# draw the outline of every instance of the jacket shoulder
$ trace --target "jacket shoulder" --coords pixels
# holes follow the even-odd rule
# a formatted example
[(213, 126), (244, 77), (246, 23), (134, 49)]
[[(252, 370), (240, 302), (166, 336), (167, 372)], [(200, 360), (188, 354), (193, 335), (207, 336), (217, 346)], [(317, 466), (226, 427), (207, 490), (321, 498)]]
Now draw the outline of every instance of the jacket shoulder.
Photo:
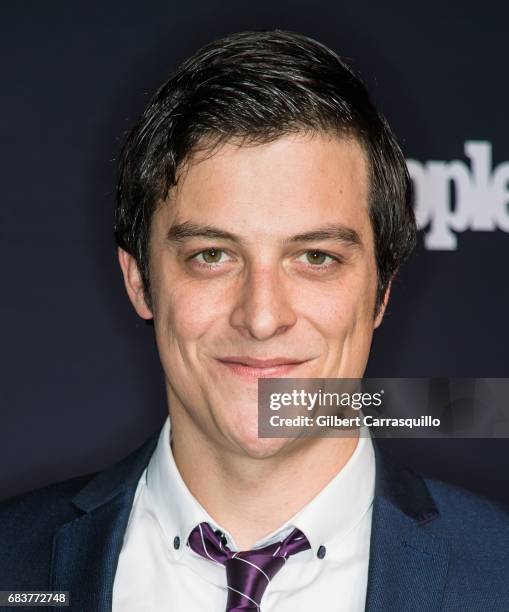
[[(384, 449), (378, 449), (377, 478), (378, 486), (373, 517), (372, 543), (376, 545), (372, 550), (372, 565), (388, 585), (392, 580), (394, 594), (403, 596), (394, 585), (398, 583), (398, 563), (406, 582), (406, 589), (412, 584), (415, 609), (422, 609), (419, 602), (432, 593), (438, 598), (432, 607), (450, 612), (509, 611), (509, 588), (506, 577), (506, 570), (509, 565), (509, 508), (504, 504), (440, 480), (423, 477)], [(427, 580), (434, 581), (435, 591), (428, 591)], [(401, 599), (401, 609), (410, 608)], [(396, 569), (394, 575), (389, 568)]]
[(509, 506), (501, 501), (497, 501), (455, 485), (435, 479), (426, 478), (425, 482), (435, 502), (440, 514), (440, 523), (443, 529), (449, 530), (453, 528), (469, 534), (470, 539), (476, 535), (487, 537), (494, 533), (498, 537), (509, 537)]
[(32, 535), (35, 530), (44, 529), (44, 527), (54, 527), (67, 520), (71, 520), (76, 513), (72, 511), (71, 501), (75, 494), (94, 477), (96, 473), (75, 477), (39, 488), (4, 500), (0, 502), (0, 533), (5, 538), (9, 533), (25, 526), (30, 527), (26, 532), (23, 528), (20, 533), (16, 533), (16, 538), (25, 535)]
[(132, 499), (139, 479), (149, 460), (157, 441), (157, 431), (138, 448), (112, 466), (101, 471), (76, 477), (11, 498), (0, 503), (0, 590), (43, 590), (49, 588), (53, 551), (54, 536), (62, 526), (67, 525), (100, 507), (121, 493), (123, 499)]
[(0, 541), (1, 545), (0, 566), (0, 590), (19, 589), (27, 588), (41, 590), (48, 588), (49, 570), (51, 559), (54, 532), (62, 523), (73, 520), (80, 514), (71, 501), (74, 495), (93, 478), (94, 474), (89, 474), (46, 486), (30, 492), (22, 494), (0, 502)]
[(509, 563), (509, 507), (503, 504), (453, 485), (435, 480), (427, 480), (427, 485), (439, 512), (439, 518), (426, 525), (431, 532), (447, 540), (450, 552), (448, 571), (448, 585), (444, 594), (444, 609), (454, 612), (470, 608), (458, 606), (458, 592), (468, 601), (484, 600), (482, 609), (499, 610), (506, 610), (509, 603), (509, 590), (507, 585), (506, 574)]

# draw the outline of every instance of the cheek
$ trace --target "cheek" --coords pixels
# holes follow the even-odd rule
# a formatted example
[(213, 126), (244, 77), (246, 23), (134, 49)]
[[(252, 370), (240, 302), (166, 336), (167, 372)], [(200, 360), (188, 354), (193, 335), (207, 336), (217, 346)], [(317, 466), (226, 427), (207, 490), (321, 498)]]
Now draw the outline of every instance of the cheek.
[(206, 333), (223, 314), (225, 303), (223, 292), (218, 289), (196, 281), (177, 282), (163, 288), (159, 293), (158, 305), (155, 317), (158, 324), (167, 329), (170, 334), (181, 339), (197, 339)]
[(363, 267), (341, 278), (336, 282), (317, 287), (301, 296), (300, 303), (300, 310), (311, 324), (330, 345), (341, 345), (346, 341), (357, 341), (362, 343), (364, 338), (370, 337), (373, 329), (373, 313), (375, 297), (375, 277), (371, 269)]
[(328, 285), (308, 293), (306, 299), (301, 302), (301, 312), (306, 313), (306, 317), (320, 333), (324, 337), (340, 342), (349, 332), (355, 324), (358, 314), (358, 299), (356, 299), (356, 293), (347, 283), (334, 285)]

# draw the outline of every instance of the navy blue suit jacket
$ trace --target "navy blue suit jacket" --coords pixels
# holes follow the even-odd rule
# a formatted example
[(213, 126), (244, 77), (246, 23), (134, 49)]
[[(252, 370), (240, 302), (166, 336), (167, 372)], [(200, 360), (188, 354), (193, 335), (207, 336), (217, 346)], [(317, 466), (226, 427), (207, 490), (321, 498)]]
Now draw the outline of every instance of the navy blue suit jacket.
[[(378, 448), (375, 442), (376, 466), (376, 489), (374, 503), (366, 608), (367, 612), (509, 612), (509, 513), (506, 508), (445, 483), (425, 479), (404, 467)], [(156, 434), (141, 447), (115, 466), (95, 475), (76, 478), (0, 503), (0, 590), (70, 590), (72, 610), (78, 612), (111, 611), (113, 585), (117, 563), (137, 483), (156, 445)], [(332, 612), (337, 608), (332, 600), (326, 610), (316, 612)], [(168, 606), (169, 612), (186, 612)]]

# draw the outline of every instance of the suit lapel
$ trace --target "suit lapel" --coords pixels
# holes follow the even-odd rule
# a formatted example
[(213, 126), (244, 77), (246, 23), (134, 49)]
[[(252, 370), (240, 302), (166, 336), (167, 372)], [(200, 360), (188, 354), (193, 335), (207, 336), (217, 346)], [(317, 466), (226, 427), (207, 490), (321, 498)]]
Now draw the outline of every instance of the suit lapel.
[(366, 612), (425, 612), (437, 612), (441, 607), (448, 565), (449, 549), (447, 541), (433, 533), (425, 526), (440, 517), (423, 479), (409, 470), (400, 466), (379, 449), (375, 440), (377, 474), (372, 525), (366, 606)]
[(119, 556), (138, 481), (149, 460), (157, 441), (158, 434), (155, 434), (139, 449), (118, 464), (94, 477), (76, 496), (72, 501), (81, 514), (75, 519), (61, 526), (54, 535), (51, 574), (51, 590), (69, 590), (72, 609), (79, 611), (110, 612), (112, 608), (113, 583)]

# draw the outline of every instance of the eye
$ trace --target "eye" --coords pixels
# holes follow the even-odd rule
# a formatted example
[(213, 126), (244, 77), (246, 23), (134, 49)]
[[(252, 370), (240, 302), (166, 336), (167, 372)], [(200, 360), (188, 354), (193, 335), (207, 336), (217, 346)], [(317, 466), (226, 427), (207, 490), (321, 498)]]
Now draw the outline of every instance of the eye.
[(300, 257), (305, 257), (305, 262), (313, 266), (317, 266), (330, 265), (334, 261), (338, 261), (338, 259), (329, 255), (323, 251), (317, 250), (311, 250), (306, 252)]
[(201, 264), (213, 265), (214, 264), (223, 263), (226, 259), (222, 257), (224, 256), (226, 257), (226, 253), (223, 249), (211, 248), (199, 252), (195, 254), (192, 258)]

